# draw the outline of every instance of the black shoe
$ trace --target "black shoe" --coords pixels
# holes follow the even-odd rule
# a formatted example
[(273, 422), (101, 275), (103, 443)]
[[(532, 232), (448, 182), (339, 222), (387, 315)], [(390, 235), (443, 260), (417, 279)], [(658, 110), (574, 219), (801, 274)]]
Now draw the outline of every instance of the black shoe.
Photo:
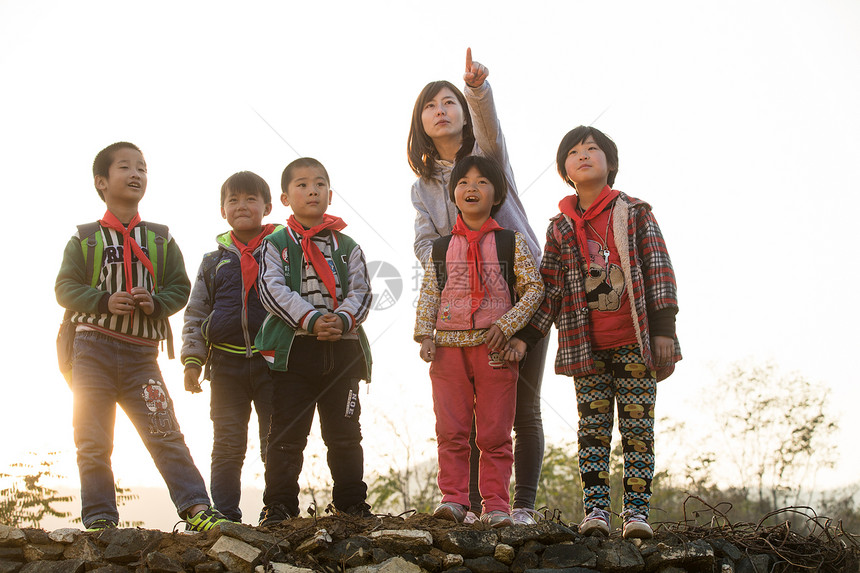
[(366, 503), (362, 502), (348, 507), (342, 510), (337, 510), (339, 513), (355, 517), (364, 518), (371, 518), (376, 516), (370, 511), (370, 506)]
[(285, 505), (277, 503), (275, 504), (266, 505), (261, 511), (259, 524), (260, 527), (269, 527), (280, 524), (284, 521), (297, 517), (296, 515), (291, 515)]

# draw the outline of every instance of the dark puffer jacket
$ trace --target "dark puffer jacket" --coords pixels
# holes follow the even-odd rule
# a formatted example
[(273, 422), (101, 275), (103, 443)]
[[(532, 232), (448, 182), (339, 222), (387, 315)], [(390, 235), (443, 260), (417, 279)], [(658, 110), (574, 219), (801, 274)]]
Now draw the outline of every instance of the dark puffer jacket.
[[(250, 357), (257, 351), (253, 344), (257, 332), (266, 317), (267, 312), (260, 302), (256, 287), (249, 292), (246, 308), (241, 273), (240, 252), (233, 242), (229, 231), (217, 236), (218, 250), (205, 254), (201, 263), (184, 316), (185, 321), (182, 333), (183, 341), (181, 356), (183, 364), (205, 365), (210, 347), (218, 351)], [(253, 254), (259, 263), (261, 248), (257, 248)]]

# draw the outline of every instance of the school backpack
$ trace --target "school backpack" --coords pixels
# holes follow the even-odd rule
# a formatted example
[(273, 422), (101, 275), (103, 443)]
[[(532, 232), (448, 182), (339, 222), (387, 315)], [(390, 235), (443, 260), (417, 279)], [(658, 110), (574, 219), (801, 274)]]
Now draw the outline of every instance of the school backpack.
[[(516, 277), (514, 269), (515, 247), (515, 231), (508, 229), (499, 229), (495, 233), (497, 257), (500, 264), (507, 284), (509, 288), (512, 303), (518, 299), (515, 291)], [(446, 260), (448, 248), (453, 235), (446, 235), (433, 241), (431, 257), (435, 268), (438, 287), (441, 293), (447, 282), (447, 271)]]
[[(98, 284), (103, 252), (103, 241), (99, 221), (76, 226), (81, 240), (81, 246), (85, 264), (85, 276), (90, 276), (90, 286), (94, 287)], [(147, 230), (147, 244), (155, 274), (154, 287), (155, 293), (163, 285), (165, 252), (169, 231), (167, 225), (145, 222), (140, 222)], [(71, 322), (74, 311), (66, 309), (57, 337), (57, 354), (59, 370), (71, 387), (75, 334), (77, 325)], [(167, 326), (167, 349), (170, 360), (174, 357), (172, 332), (168, 321)]]

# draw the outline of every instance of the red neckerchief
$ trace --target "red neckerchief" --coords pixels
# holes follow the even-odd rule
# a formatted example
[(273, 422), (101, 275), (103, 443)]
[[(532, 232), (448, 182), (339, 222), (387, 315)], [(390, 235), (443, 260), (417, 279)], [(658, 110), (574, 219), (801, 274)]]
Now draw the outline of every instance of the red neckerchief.
[(458, 214), (456, 222), (452, 230), (452, 234), (465, 236), (468, 243), (467, 254), (467, 261), (469, 273), (471, 315), (474, 315), (485, 295), (481, 273), (482, 263), (479, 246), (480, 240), (489, 232), (503, 229), (491, 216), (477, 231), (469, 229)]
[(338, 305), (336, 291), (336, 284), (334, 276), (324, 256), (318, 246), (313, 242), (312, 238), (323, 230), (330, 229), (339, 231), (346, 227), (346, 223), (340, 218), (325, 214), (322, 223), (309, 229), (305, 229), (292, 214), (287, 222), (288, 227), (302, 237), (301, 245), (305, 259), (313, 268), (316, 274), (322, 280), (332, 299), (335, 310)]
[(619, 191), (611, 189), (607, 184), (602, 190), (597, 198), (581, 216), (577, 208), (578, 202), (578, 197), (576, 194), (565, 197), (559, 203), (559, 208), (561, 212), (571, 218), (575, 225), (575, 232), (583, 258), (587, 264), (590, 259), (589, 255), (586, 230), (586, 222), (595, 218), (619, 195)]
[(230, 236), (234, 244), (239, 250), (241, 254), (240, 261), (241, 272), (244, 290), (244, 297), (246, 304), (248, 295), (251, 289), (256, 287), (259, 270), (259, 265), (257, 261), (254, 257), (254, 253), (260, 245), (265, 237), (274, 231), (275, 225), (268, 224), (262, 227), (262, 232), (255, 237), (245, 245), (236, 237), (233, 231), (230, 232)]
[(138, 259), (150, 273), (155, 281), (155, 272), (151, 262), (135, 239), (131, 236), (131, 232), (137, 224), (141, 222), (139, 214), (135, 215), (130, 222), (127, 227), (122, 224), (115, 215), (108, 210), (99, 222), (103, 227), (114, 230), (121, 234), (123, 238), (123, 260), (126, 282), (126, 289), (129, 293), (133, 286), (133, 277), (131, 256), (132, 250)]

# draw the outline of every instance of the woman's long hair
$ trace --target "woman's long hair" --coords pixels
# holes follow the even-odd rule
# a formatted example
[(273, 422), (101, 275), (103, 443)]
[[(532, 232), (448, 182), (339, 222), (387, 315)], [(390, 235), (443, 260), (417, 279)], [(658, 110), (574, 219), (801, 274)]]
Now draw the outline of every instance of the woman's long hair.
[(415, 174), (423, 178), (431, 178), (435, 168), (435, 161), (438, 157), (438, 152), (433, 142), (424, 129), (422, 119), (422, 112), (427, 102), (433, 98), (444, 88), (450, 89), (457, 99), (462, 107), (465, 121), (462, 132), (462, 139), (461, 146), (456, 155), (457, 160), (470, 154), (474, 146), (475, 140), (470, 112), (464, 96), (460, 90), (448, 81), (441, 80), (427, 83), (416, 100), (413, 111), (407, 145), (407, 153), (409, 165)]

